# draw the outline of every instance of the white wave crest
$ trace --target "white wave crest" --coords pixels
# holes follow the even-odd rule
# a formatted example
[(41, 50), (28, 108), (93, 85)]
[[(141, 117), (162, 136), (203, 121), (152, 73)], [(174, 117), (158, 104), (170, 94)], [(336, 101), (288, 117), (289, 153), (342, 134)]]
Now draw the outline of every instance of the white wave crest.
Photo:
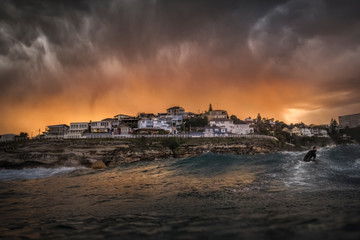
[(17, 180), (15, 179), (27, 180), (29, 179), (44, 178), (63, 173), (68, 173), (74, 171), (78, 169), (82, 169), (84, 167), (61, 167), (57, 168), (31, 168), (18, 170), (10, 169), (6, 169), (0, 170), (0, 181)]

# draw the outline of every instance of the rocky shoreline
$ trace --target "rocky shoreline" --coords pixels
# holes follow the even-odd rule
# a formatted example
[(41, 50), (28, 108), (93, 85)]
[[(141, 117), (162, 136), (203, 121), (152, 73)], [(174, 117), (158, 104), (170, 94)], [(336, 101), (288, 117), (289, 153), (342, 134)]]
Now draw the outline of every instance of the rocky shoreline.
[[(250, 154), (273, 153), (280, 151), (296, 151), (308, 149), (308, 146), (297, 146), (290, 144), (282, 143), (273, 139), (230, 138), (200, 138), (196, 139), (146, 138), (139, 138), (135, 139), (101, 139), (67, 140), (35, 140), (19, 142), (4, 143), (0, 144), (0, 169), (16, 169), (40, 167), (75, 166), (82, 166), (96, 168), (103, 168), (107, 166), (114, 166), (126, 163), (174, 158), (183, 158), (203, 154), (209, 152), (220, 154)], [(326, 139), (321, 139), (321, 141), (316, 143), (318, 146), (331, 144), (330, 140)], [(312, 143), (308, 143), (309, 147)]]

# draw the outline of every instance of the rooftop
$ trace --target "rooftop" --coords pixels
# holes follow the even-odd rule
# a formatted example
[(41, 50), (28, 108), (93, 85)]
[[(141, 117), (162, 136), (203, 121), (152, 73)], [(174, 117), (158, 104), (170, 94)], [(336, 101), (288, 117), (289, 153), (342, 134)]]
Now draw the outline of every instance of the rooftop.
[(63, 127), (70, 127), (68, 125), (64, 124), (60, 124), (56, 125), (49, 125), (46, 127), (50, 128)]
[(102, 121), (113, 121), (118, 119), (110, 118), (106, 118), (101, 120)]
[(228, 112), (225, 110), (211, 110), (213, 111), (209, 111), (212, 112)]
[(205, 125), (205, 129), (220, 129), (220, 127), (216, 126), (211, 126), (207, 125), (206, 127)]
[(179, 106), (175, 106), (167, 109), (168, 110), (176, 110), (180, 109), (184, 110), (185, 109)]
[(218, 121), (227, 121), (232, 122), (233, 120), (225, 118), (215, 118), (211, 120), (210, 119), (210, 123), (212, 121), (220, 122)]

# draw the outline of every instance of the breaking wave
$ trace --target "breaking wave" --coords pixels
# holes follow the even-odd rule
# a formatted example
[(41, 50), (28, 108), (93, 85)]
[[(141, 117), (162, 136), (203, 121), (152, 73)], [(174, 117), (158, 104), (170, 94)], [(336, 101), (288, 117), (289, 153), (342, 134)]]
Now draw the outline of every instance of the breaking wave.
[(4, 169), (0, 170), (0, 181), (16, 180), (17, 179), (22, 180), (26, 180), (40, 178), (45, 178), (50, 177), (55, 175), (64, 174), (72, 172), (82, 168), (74, 167), (60, 167), (58, 168), (27, 168), (19, 170), (9, 169)]

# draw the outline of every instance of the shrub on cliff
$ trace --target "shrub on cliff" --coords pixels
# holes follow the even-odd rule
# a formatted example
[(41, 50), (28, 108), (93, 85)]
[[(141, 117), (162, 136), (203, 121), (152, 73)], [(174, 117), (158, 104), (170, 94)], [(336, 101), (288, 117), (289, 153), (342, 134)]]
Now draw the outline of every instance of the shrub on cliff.
[(173, 155), (173, 157), (176, 157), (176, 151), (180, 146), (180, 139), (171, 137), (169, 138), (164, 139), (161, 143), (164, 147), (168, 147), (171, 151)]

